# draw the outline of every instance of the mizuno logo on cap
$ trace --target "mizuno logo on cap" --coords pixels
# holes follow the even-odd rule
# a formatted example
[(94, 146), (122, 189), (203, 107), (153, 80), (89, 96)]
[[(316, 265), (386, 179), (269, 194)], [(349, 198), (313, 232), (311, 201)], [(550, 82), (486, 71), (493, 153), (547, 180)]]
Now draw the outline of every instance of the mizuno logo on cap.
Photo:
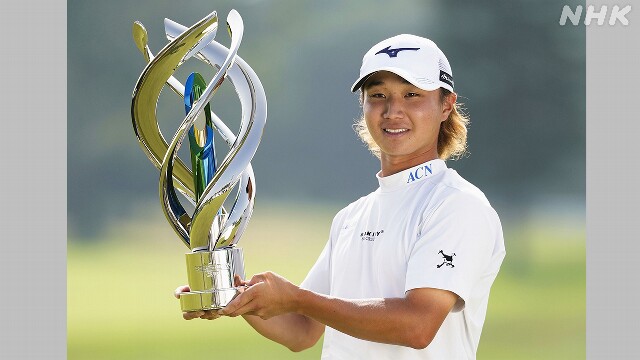
[(377, 52), (375, 55), (383, 53), (388, 55), (390, 58), (394, 58), (397, 57), (397, 56), (400, 51), (409, 50), (416, 51), (420, 49), (421, 48), (397, 48), (393, 49), (392, 50), (390, 46), (387, 46), (387, 47)]

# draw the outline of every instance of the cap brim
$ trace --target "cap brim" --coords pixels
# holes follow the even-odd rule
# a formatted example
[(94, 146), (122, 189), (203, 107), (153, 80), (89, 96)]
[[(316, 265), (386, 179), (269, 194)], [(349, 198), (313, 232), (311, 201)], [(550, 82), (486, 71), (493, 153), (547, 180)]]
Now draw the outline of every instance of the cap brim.
[(402, 69), (391, 67), (382, 67), (368, 73), (362, 76), (352, 85), (351, 90), (353, 93), (360, 89), (369, 77), (375, 73), (381, 71), (388, 71), (393, 73), (401, 77), (406, 80), (413, 85), (423, 90), (428, 91), (432, 91), (437, 89), (441, 87), (441, 85), (438, 81), (431, 84), (418, 83), (413, 76), (406, 71)]

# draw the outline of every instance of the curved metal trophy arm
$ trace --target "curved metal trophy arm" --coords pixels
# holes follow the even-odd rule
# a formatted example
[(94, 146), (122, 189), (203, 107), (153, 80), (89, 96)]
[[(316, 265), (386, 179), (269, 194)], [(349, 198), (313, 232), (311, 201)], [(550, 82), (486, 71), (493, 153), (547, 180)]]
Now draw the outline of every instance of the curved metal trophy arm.
[[(253, 211), (256, 188), (254, 174), (251, 164), (249, 164), (242, 175), (235, 200), (231, 211), (227, 214), (225, 207), (221, 209), (223, 214), (227, 215), (226, 220), (220, 232), (218, 243), (221, 247), (223, 246), (236, 244), (246, 229)], [(134, 41), (148, 63), (155, 58), (147, 43), (148, 36), (145, 27), (139, 22), (135, 22), (133, 30)], [(214, 112), (211, 112), (213, 126), (230, 148), (236, 140), (235, 135)], [(210, 49), (207, 53), (213, 51), (215, 60), (211, 60), (211, 54), (197, 56), (201, 60), (215, 68), (215, 63), (223, 63), (229, 50), (219, 45)], [(165, 26), (168, 40), (172, 41), (180, 34), (189, 29), (169, 19), (165, 19)], [(177, 95), (184, 99), (185, 87), (176, 77), (170, 76), (166, 83)], [(242, 73), (238, 68), (238, 61), (245, 63), (239, 56), (227, 75), (232, 83), (241, 83)], [(188, 197), (191, 202), (195, 204), (195, 200)]]
[[(148, 45), (148, 35), (142, 23), (135, 21), (133, 27), (133, 35), (134, 41), (147, 62), (152, 61), (155, 57), (150, 49)], [(173, 76), (170, 76), (166, 83), (172, 91), (182, 98), (184, 99), (185, 91), (185, 86), (177, 79)], [(225, 126), (226, 130), (223, 133), (215, 123), (213, 125), (230, 148), (236, 136)], [(179, 35), (189, 28), (182, 26), (179, 32), (168, 40), (172, 41)], [(224, 125), (217, 115), (211, 111), (211, 117), (213, 117), (218, 124), (222, 124)], [(193, 204), (195, 205), (197, 199), (187, 196), (186, 198)], [(224, 206), (221, 210), (223, 215), (228, 215)], [(230, 143), (228, 139), (230, 135), (233, 139)], [(165, 19), (165, 23), (173, 21)], [(211, 33), (215, 36), (216, 30)], [(200, 50), (199, 46), (196, 50)], [(235, 62), (233, 66), (237, 66)], [(225, 60), (221, 60), (222, 63)]]
[(133, 27), (132, 33), (134, 41), (136, 45), (139, 50), (144, 56), (147, 63), (149, 63), (154, 57), (150, 50), (148, 46), (148, 34), (143, 24), (139, 21), (135, 21)]
[(243, 173), (234, 204), (230, 212), (218, 239), (214, 245), (214, 248), (219, 248), (236, 244), (240, 239), (246, 228), (253, 212), (255, 195), (255, 188), (254, 173), (250, 164)]
[[(211, 36), (215, 34), (218, 24), (217, 12), (213, 12), (168, 44), (153, 59), (148, 49), (146, 31), (142, 25), (134, 25), (134, 39), (138, 47), (150, 61), (145, 68), (139, 78), (134, 89), (131, 110), (134, 131), (145, 154), (157, 168), (161, 168), (162, 162), (167, 152), (168, 145), (161, 133), (158, 124), (156, 113), (156, 107), (160, 92), (178, 66), (196, 51), (207, 44), (200, 41), (211, 41)], [(195, 198), (193, 181), (191, 172), (179, 158), (172, 176), (176, 180), (175, 187), (189, 198)]]
[[(177, 151), (182, 143), (189, 129), (194, 123), (223, 81), (229, 68), (233, 65), (244, 30), (242, 20), (236, 11), (232, 10), (228, 15), (227, 22), (231, 38), (231, 48), (224, 62), (209, 84), (190, 110), (170, 143), (161, 167), (159, 193), (163, 210), (167, 218), (177, 232), (189, 245), (192, 251), (209, 249), (209, 236), (211, 229), (211, 221), (221, 208), (228, 194), (229, 186), (233, 186), (237, 180), (229, 177), (226, 169), (235, 156), (237, 149), (232, 149), (225, 158), (211, 181), (205, 189), (200, 200), (196, 205), (196, 211), (192, 220), (188, 221), (189, 217), (177, 199), (172, 179), (173, 165), (176, 159)], [(207, 209), (215, 209), (205, 220), (197, 221), (198, 210), (203, 203), (208, 204)], [(217, 192), (214, 203), (211, 200), (210, 191), (213, 184), (220, 184), (223, 190)], [(190, 32), (194, 26), (170, 43), (174, 44), (182, 37)], [(206, 229), (203, 229), (202, 223), (206, 223)], [(194, 225), (197, 230), (194, 237)], [(235, 143), (236, 147), (242, 145)]]
[[(148, 63), (152, 61), (155, 57), (151, 51), (148, 45), (148, 35), (146, 30), (142, 23), (135, 21), (133, 27), (133, 35), (134, 41), (147, 62)], [(172, 91), (181, 97), (185, 96), (184, 95), (184, 85), (181, 84), (180, 81), (173, 76), (170, 76), (166, 83)], [(185, 27), (181, 33), (188, 28)], [(214, 35), (218, 31), (213, 31)]]
[[(236, 90), (239, 94), (242, 110), (241, 129), (231, 150), (220, 166), (216, 175), (205, 191), (201, 200), (197, 205), (193, 218), (190, 235), (191, 242), (201, 244), (205, 242), (208, 225), (207, 220), (214, 216), (217, 210), (227, 196), (230, 189), (238, 181), (240, 176), (248, 166), (258, 147), (266, 121), (266, 97), (262, 85), (251, 68), (240, 66), (241, 71), (246, 81), (246, 86), (236, 83)], [(212, 247), (217, 248), (222, 246), (217, 240)], [(229, 25), (233, 28), (233, 19), (230, 13)], [(207, 46), (200, 53), (204, 53), (211, 46)], [(233, 51), (233, 42), (230, 50)]]
[[(236, 244), (245, 230), (253, 211), (255, 195), (255, 181), (252, 167), (250, 162), (242, 174), (235, 201), (231, 210), (218, 238), (216, 248)], [(227, 77), (232, 83), (239, 96), (246, 99), (251, 93), (248, 82), (259, 83), (259, 80), (251, 68), (241, 57), (237, 55), (235, 64), (228, 70)], [(200, 51), (195, 57), (212, 66), (223, 62), (229, 49), (213, 41)], [(231, 147), (237, 138), (213, 111), (211, 114), (213, 125), (227, 144)], [(188, 28), (165, 18), (165, 30), (168, 39), (172, 40)], [(253, 74), (254, 79), (248, 79), (244, 74)], [(266, 98), (264, 94), (256, 97), (263, 99), (266, 103)], [(248, 98), (244, 103), (249, 103)], [(264, 114), (266, 120), (266, 108)]]
[[(254, 208), (255, 190), (255, 180), (252, 165), (249, 163), (242, 174), (236, 197), (232, 207), (216, 241), (216, 247), (222, 247), (232, 245), (238, 242), (245, 230)], [(212, 112), (212, 118), (213, 124), (216, 129), (222, 136), (230, 147), (237, 139), (229, 128)]]

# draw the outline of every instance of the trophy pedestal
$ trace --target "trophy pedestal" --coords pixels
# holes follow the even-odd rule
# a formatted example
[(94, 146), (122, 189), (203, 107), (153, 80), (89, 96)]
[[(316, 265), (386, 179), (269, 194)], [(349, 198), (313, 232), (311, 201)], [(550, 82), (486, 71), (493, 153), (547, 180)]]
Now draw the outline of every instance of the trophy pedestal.
[(180, 294), (180, 302), (182, 311), (191, 311), (220, 309), (227, 305), (240, 291), (234, 286), (234, 276), (238, 275), (243, 279), (245, 278), (242, 248), (232, 246), (211, 251), (200, 251), (186, 254), (188, 282), (191, 291)]

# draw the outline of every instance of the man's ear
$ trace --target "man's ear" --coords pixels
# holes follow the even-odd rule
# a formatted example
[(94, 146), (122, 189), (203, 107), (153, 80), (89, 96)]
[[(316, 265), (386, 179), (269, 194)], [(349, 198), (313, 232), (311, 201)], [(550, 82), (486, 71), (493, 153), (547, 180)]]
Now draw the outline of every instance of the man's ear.
[(453, 109), (457, 99), (457, 94), (452, 92), (453, 93), (447, 94), (443, 100), (442, 109), (442, 114), (443, 116), (441, 121), (446, 121), (448, 118), (450, 114)]

